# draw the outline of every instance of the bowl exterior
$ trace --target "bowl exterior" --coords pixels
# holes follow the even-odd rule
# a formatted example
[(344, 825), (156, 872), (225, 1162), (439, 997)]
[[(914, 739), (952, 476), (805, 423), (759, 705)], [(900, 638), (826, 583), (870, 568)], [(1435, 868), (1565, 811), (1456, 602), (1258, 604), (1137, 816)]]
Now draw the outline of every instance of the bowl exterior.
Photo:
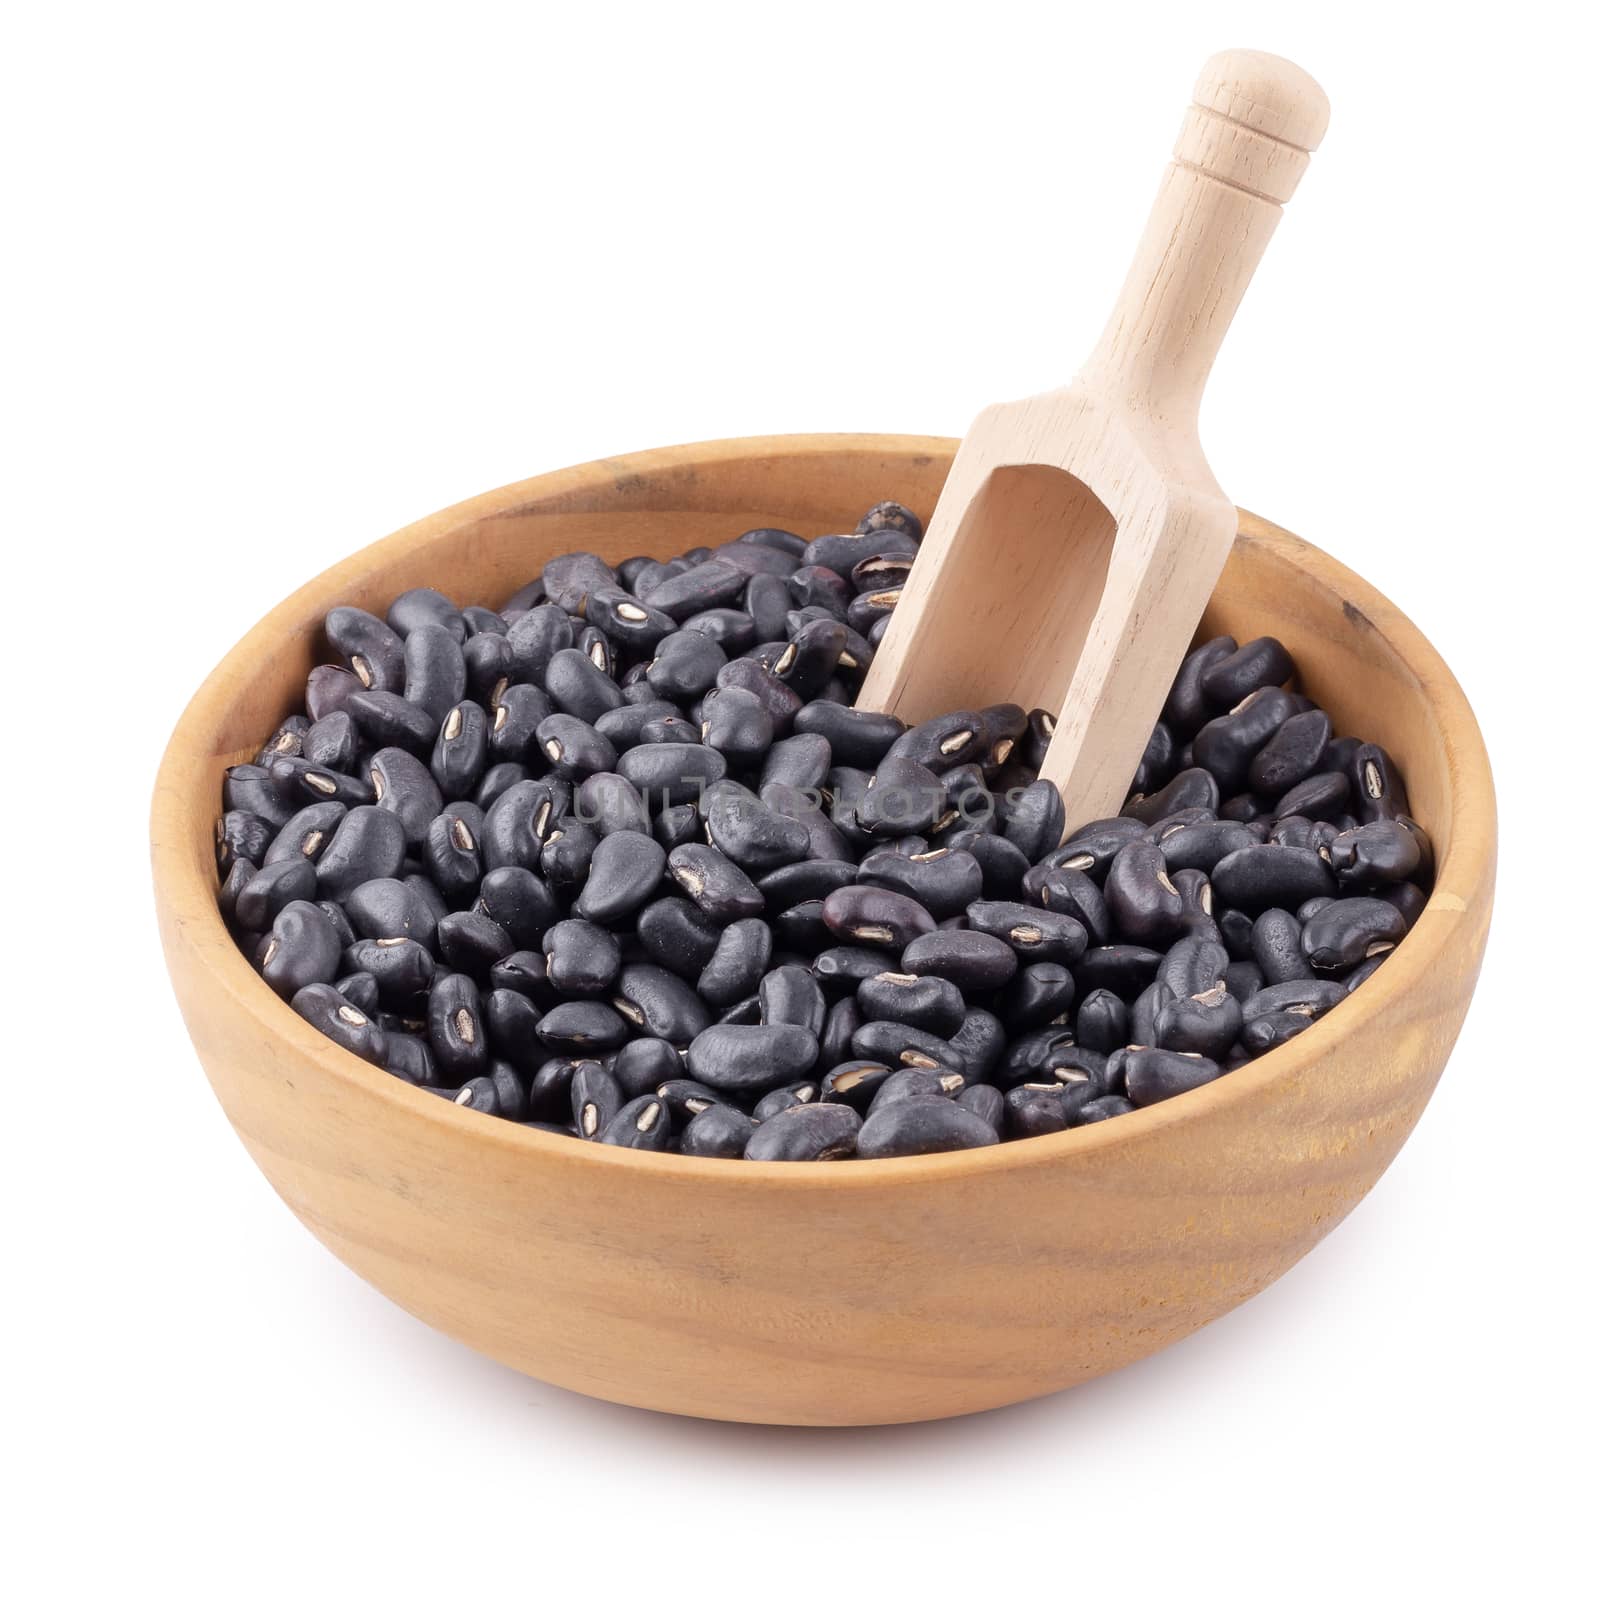
[(215, 908), (212, 836), (218, 780), (288, 711), (308, 667), (321, 614), (338, 599), (383, 606), (399, 589), (430, 581), (460, 599), (509, 594), (562, 548), (665, 552), (772, 522), (809, 534), (849, 527), (865, 506), (890, 494), (929, 515), (955, 442), (893, 435), (734, 440), (614, 459), (516, 484), (430, 517), (331, 569), (282, 604), (216, 670), (179, 722), (157, 783), (151, 838), (162, 940), (182, 1013), (214, 1090), (252, 1157), (299, 1218), (355, 1271), (427, 1323), (532, 1376), (608, 1400), (683, 1414), (770, 1423), (843, 1425), (939, 1418), (1021, 1401), (1109, 1372), (1184, 1337), (1272, 1282), (1351, 1210), (1393, 1158), (1430, 1097), (1468, 1006), (1488, 928), (1496, 847), (1492, 780), (1474, 720), (1451, 675), (1414, 627), (1367, 584), (1310, 546), (1248, 514), (1206, 624), (1245, 636), (1272, 631), (1294, 651), (1310, 690), (1343, 722), (1390, 745), (1439, 851), (1438, 884), (1415, 930), (1374, 979), (1306, 1034), (1205, 1089), (1112, 1123), (985, 1151), (899, 1161), (776, 1168), (596, 1148), (469, 1113), (387, 1077), (325, 1040), (274, 997), (234, 948)]

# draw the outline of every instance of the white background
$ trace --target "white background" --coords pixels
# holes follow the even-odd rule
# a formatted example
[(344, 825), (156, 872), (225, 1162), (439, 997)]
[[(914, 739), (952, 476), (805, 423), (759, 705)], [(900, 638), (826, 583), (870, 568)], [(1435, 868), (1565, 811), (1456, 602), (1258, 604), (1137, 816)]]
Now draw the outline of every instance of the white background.
[[(4, 181), (5, 849), (5, 1455), (0, 1578), (17, 1595), (123, 1592), (141, 1574), (169, 1594), (660, 1592), (1241, 1594), (1572, 1591), (1592, 1510), (1594, 1198), (1594, 259), (1589, 39), (1568, 6), (1007, 5), (37, 6), (9, 21), (1, 54)], [(1174, 1350), (1075, 1393), (976, 1420), (860, 1434), (781, 1433), (637, 1415), (521, 1380), (411, 1321), (331, 1259), (269, 1192), (212, 1102), (165, 984), (148, 897), (143, 830), (154, 763), (186, 696), (249, 623), (307, 576), (399, 524), (486, 487), (601, 454), (716, 435), (821, 429), (959, 433), (981, 403), (1065, 382), (1112, 300), (1200, 62), (1234, 43), (1288, 53), (1325, 83), (1334, 121), (1241, 313), (1210, 387), (1203, 432), (1218, 478), (1236, 499), (1336, 552), (1407, 609), (1453, 665), (1480, 715), (1500, 782), (1503, 852), (1498, 918), (1475, 1008), (1428, 1116), (1368, 1202), (1278, 1286)]]

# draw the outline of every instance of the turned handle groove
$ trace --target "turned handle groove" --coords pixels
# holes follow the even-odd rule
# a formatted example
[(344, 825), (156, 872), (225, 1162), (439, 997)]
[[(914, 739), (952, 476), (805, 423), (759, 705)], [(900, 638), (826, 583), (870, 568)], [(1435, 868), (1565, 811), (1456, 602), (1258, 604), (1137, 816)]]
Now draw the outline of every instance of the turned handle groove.
[(1211, 364), (1281, 214), (1326, 130), (1329, 104), (1317, 83), (1299, 67), (1268, 53), (1226, 50), (1210, 59), (1202, 71), (1143, 237), (1115, 309), (1080, 379), (1122, 405), (1192, 429)]

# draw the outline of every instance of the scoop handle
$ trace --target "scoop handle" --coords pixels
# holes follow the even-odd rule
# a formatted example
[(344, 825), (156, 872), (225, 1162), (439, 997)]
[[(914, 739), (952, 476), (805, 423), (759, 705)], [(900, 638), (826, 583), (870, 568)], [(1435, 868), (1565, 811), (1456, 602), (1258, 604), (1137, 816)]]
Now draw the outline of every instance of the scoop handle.
[(1147, 225), (1116, 307), (1079, 380), (1127, 407), (1192, 427), (1212, 363), (1281, 213), (1326, 131), (1329, 104), (1319, 85), (1295, 64), (1267, 53), (1232, 49), (1213, 56), (1202, 70)]

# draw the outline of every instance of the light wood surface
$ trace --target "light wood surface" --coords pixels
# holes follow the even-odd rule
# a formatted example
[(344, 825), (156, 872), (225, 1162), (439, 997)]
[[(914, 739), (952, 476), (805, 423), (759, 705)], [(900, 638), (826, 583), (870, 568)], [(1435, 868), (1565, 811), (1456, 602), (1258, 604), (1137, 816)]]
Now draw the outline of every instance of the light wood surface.
[(796, 1166), (712, 1162), (584, 1145), (462, 1110), (388, 1077), (321, 1037), (268, 989), (232, 945), (215, 906), (212, 837), (220, 776), (298, 703), (326, 609), (345, 600), (382, 610), (401, 589), (433, 582), (459, 602), (506, 597), (555, 553), (574, 547), (663, 555), (760, 524), (839, 532), (885, 494), (929, 513), (952, 460), (953, 441), (889, 436), (801, 436), (727, 441), (611, 459), (500, 489), (425, 519), (326, 571), (271, 612), (209, 677), (179, 722), (160, 771), (151, 822), (156, 898), (171, 978), (201, 1062), (243, 1144), (296, 1215), (348, 1265), (420, 1318), (522, 1372), (612, 1401), (708, 1417), (797, 1424), (883, 1423), (951, 1415), (1023, 1400), (1106, 1373), (1183, 1337), (1268, 1285), (1336, 1224), (1381, 1175), (1424, 1108), (1468, 1005), (1489, 921), (1495, 856), (1495, 796), (1476, 723), (1449, 671), (1410, 622), (1369, 585), (1325, 555), (1247, 513), (1204, 627), (1245, 637), (1271, 630), (1294, 652), (1307, 688), (1344, 727), (1381, 740), (1401, 761), (1414, 807), (1439, 848), (1439, 883), (1415, 930), (1375, 977), (1307, 1034), (1195, 1093), (1102, 1125), (981, 1151), (892, 1161)]
[(1232, 546), (1237, 515), (1210, 472), (1198, 443), (1197, 418), (1203, 388), (1219, 346), (1288, 200), (1326, 128), (1328, 104), (1317, 85), (1296, 66), (1260, 52), (1229, 51), (1207, 62), (1120, 297), (1096, 349), (1071, 387), (984, 410), (964, 438), (911, 575), (858, 702), (915, 721), (949, 710), (1004, 701), (1060, 713), (1043, 774), (1062, 788), (1068, 829), (1118, 810), (1184, 649)]

